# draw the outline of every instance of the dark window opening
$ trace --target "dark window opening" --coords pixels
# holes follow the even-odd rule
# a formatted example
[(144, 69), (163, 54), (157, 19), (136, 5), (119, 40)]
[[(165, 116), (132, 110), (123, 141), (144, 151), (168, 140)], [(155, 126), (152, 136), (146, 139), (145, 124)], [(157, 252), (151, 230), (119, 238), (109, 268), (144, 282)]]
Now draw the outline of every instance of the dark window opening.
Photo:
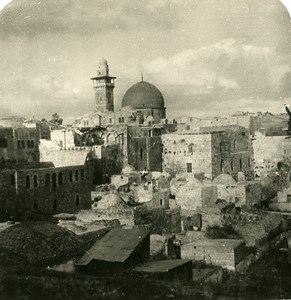
[(79, 194), (76, 194), (75, 199), (76, 206), (78, 207), (80, 203), (80, 199)]
[(38, 180), (37, 175), (34, 175), (33, 179), (33, 183), (34, 187), (37, 187), (38, 185)]
[(11, 174), (11, 186), (15, 186), (16, 182), (15, 178), (15, 174)]
[(21, 143), (21, 148), (25, 148), (25, 141), (22, 140)]
[(224, 164), (223, 160), (221, 160), (220, 165), (220, 171), (223, 172), (223, 164)]
[(30, 176), (28, 176), (30, 175), (26, 176), (26, 188), (30, 188)]
[(56, 211), (57, 211), (57, 202), (56, 198), (53, 202), (53, 210)]
[(21, 146), (21, 141), (19, 139), (17, 142), (17, 146), (20, 150)]
[(33, 208), (36, 212), (38, 209), (38, 204), (36, 203), (34, 203)]
[(31, 148), (34, 148), (34, 141), (32, 140), (31, 139), (30, 144)]
[(240, 171), (242, 168), (242, 158), (241, 160), (240, 158), (239, 163)]
[(30, 141), (28, 139), (27, 144), (27, 148), (31, 148)]
[(84, 180), (85, 176), (83, 168), (81, 171), (81, 180)]
[(235, 170), (234, 169), (234, 164), (232, 160), (231, 162), (231, 171)]
[(57, 187), (57, 178), (56, 173), (53, 173), (52, 176), (52, 190), (55, 191)]
[(58, 185), (63, 185), (63, 175), (61, 171), (58, 175)]
[(187, 163), (186, 168), (187, 166), (187, 173), (192, 173), (192, 163)]
[(46, 174), (45, 177), (45, 186), (50, 186), (50, 174)]
[(71, 170), (69, 173), (69, 181), (72, 182), (73, 182), (73, 174)]
[(160, 206), (163, 206), (163, 201), (164, 200), (160, 199)]
[(79, 173), (77, 169), (75, 172), (75, 180), (78, 181)]
[(141, 148), (140, 151), (140, 159), (143, 159), (143, 148)]

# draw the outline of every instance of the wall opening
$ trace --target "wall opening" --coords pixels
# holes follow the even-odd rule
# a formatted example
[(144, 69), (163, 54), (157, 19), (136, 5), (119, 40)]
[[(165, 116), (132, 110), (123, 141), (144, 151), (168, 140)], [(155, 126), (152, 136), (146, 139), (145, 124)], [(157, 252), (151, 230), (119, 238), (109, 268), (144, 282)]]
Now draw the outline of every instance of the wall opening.
[(77, 169), (75, 172), (75, 180), (78, 181), (79, 177), (79, 173)]
[(45, 186), (48, 186), (46, 187), (50, 186), (50, 174), (47, 173), (45, 176)]
[(143, 159), (143, 148), (140, 148), (140, 159)]
[(57, 178), (56, 173), (53, 173), (52, 176), (52, 190), (55, 191), (57, 187)]
[(73, 175), (72, 171), (69, 171), (69, 181), (72, 182), (73, 182)]
[(192, 173), (192, 163), (188, 163), (186, 164), (187, 172), (188, 173)]
[(38, 186), (38, 180), (37, 175), (34, 175), (33, 180), (33, 184), (35, 188)]
[(80, 198), (78, 193), (77, 195), (76, 193), (75, 198), (76, 207), (78, 207), (80, 203)]
[(63, 185), (63, 175), (61, 171), (58, 175), (58, 185)]
[(53, 210), (56, 211), (57, 211), (57, 202), (56, 198), (53, 202)]
[(11, 186), (15, 186), (16, 183), (15, 174), (11, 174)]
[(30, 177), (28, 174), (26, 177), (26, 188), (30, 188)]

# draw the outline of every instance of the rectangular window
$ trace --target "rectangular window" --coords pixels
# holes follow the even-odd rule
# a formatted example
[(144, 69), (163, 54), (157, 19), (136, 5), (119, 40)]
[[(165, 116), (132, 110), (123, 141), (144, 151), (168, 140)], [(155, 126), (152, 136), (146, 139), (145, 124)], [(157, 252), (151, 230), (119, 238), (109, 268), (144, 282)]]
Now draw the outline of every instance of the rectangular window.
[(187, 173), (192, 173), (192, 163), (187, 163)]

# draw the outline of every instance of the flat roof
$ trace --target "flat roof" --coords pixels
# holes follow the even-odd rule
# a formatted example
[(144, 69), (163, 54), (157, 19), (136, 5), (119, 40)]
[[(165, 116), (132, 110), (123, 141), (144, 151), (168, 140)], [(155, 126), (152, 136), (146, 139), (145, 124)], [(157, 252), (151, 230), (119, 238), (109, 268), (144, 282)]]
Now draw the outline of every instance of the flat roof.
[(198, 247), (236, 247), (245, 242), (244, 241), (243, 239), (199, 239), (199, 240), (189, 243), (183, 245), (183, 246), (192, 245)]
[(155, 261), (151, 261), (137, 266), (132, 270), (134, 271), (141, 272), (156, 273), (167, 272), (172, 269), (190, 262), (192, 263), (192, 261), (188, 259), (175, 259), (173, 260), (167, 260)]

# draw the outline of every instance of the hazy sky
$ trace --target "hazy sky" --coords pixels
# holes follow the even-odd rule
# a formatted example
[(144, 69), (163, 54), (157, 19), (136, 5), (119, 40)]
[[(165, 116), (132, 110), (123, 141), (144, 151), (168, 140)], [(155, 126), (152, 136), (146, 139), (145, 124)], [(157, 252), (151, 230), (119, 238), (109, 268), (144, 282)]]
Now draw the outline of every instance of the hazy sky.
[(55, 111), (68, 119), (94, 110), (94, 94), (90, 77), (95, 76), (99, 59), (105, 57), (109, 63), (111, 75), (116, 76), (115, 101), (117, 109), (125, 92), (132, 84), (140, 81), (140, 72), (143, 71), (145, 80), (156, 85), (163, 93), (169, 117), (186, 115), (201, 116), (227, 114), (238, 110), (283, 112), (282, 103), (287, 102), (291, 104), (291, 47), (290, 18), (286, 9), (279, 0), (124, 0), (120, 1), (104, 0), (14, 0), (0, 12), (0, 93), (1, 107), (0, 116), (7, 114), (21, 114), (27, 117), (48, 117)]

